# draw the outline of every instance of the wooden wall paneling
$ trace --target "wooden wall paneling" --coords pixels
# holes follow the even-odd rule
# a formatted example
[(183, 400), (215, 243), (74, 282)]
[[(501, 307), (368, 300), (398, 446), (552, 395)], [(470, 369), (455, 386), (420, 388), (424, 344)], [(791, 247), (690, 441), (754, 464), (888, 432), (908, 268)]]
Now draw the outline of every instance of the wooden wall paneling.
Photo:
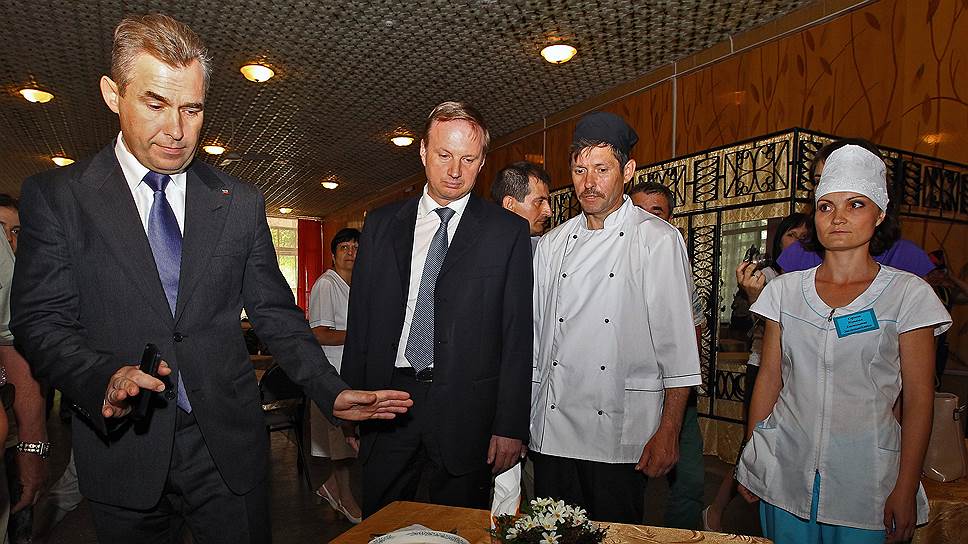
[(338, 222), (330, 220), (322, 221), (322, 230), (323, 240), (322, 244), (323, 256), (323, 271), (330, 269), (333, 265), (333, 256), (330, 247), (333, 239), (338, 231), (346, 226), (346, 222), (342, 221)]
[(898, 62), (904, 75), (899, 84), (901, 99), (891, 113), (901, 126), (901, 138), (897, 147), (968, 164), (968, 76), (964, 75), (968, 67), (968, 4), (957, 0), (927, 2), (902, 2), (898, 4), (893, 34), (903, 40), (904, 48), (898, 52)]
[(552, 180), (552, 190), (563, 188), (571, 185), (570, 164), (569, 152), (573, 135), (578, 118), (572, 118), (547, 128), (545, 132), (545, 168), (548, 172)]
[[(736, 73), (735, 68), (730, 70), (725, 69), (725, 63), (737, 64), (737, 59), (706, 68), (685, 76), (677, 78), (677, 110), (676, 115), (677, 125), (675, 146), (678, 154), (688, 154), (696, 150), (714, 146), (713, 142), (724, 142), (731, 138), (733, 134), (722, 134), (723, 128), (729, 124), (719, 119), (738, 106), (737, 102), (741, 101), (742, 95), (737, 91), (738, 83), (732, 75)], [(718, 69), (721, 73), (718, 78), (714, 73)]]
[(646, 165), (673, 158), (672, 143), (672, 128), (673, 124), (672, 105), (672, 93), (673, 85), (670, 80), (610, 104), (600, 109), (622, 116), (633, 128), (639, 136), (639, 141), (630, 154), (638, 165)]

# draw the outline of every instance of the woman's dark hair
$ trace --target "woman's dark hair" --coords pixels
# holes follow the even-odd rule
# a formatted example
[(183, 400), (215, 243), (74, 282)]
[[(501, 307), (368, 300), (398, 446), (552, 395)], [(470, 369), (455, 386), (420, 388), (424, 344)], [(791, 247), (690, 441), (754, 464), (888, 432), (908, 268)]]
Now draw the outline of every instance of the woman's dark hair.
[[(885, 179), (889, 196), (889, 203), (885, 214), (885, 218), (880, 225), (876, 227), (869, 244), (869, 253), (873, 256), (879, 255), (891, 248), (900, 237), (900, 224), (896, 213), (895, 200), (891, 184)], [(865, 139), (857, 138), (844, 138), (826, 144), (817, 151), (810, 165), (810, 178), (816, 187), (816, 171), (821, 161), (825, 161), (833, 151), (847, 145), (857, 145), (869, 151), (883, 160), (883, 156), (877, 146)], [(811, 230), (811, 234), (804, 246), (808, 250), (813, 251), (822, 257), (825, 251), (816, 233), (815, 222), (816, 206), (808, 219)]]
[(360, 231), (354, 228), (344, 228), (336, 233), (331, 243), (331, 251), (333, 255), (335, 255), (337, 247), (342, 243), (350, 241), (358, 241), (361, 235)]
[(781, 273), (781, 271), (776, 263), (776, 259), (778, 259), (782, 251), (782, 244), (783, 238), (789, 230), (802, 226), (806, 226), (808, 230), (812, 230), (812, 225), (810, 222), (810, 217), (804, 213), (794, 212), (783, 219), (778, 225), (775, 231), (771, 248), (772, 251), (770, 255), (772, 261), (771, 265), (777, 273)]
[(0, 193), (0, 207), (8, 207), (19, 211), (19, 201), (15, 198), (5, 193)]

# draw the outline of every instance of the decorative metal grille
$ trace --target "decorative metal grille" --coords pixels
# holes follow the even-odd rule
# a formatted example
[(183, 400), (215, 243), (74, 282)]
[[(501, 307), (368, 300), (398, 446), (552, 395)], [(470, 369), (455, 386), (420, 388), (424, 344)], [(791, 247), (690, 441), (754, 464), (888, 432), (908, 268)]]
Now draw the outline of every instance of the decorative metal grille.
[[(720, 291), (720, 258), (721, 228), (724, 223), (781, 217), (811, 202), (813, 186), (808, 168), (818, 149), (838, 137), (817, 132), (795, 128), (639, 168), (625, 188), (626, 192), (641, 181), (659, 182), (673, 190), (677, 204), (673, 224), (686, 230), (696, 289), (703, 303), (708, 324), (718, 324), (723, 295)], [(881, 147), (898, 211), (903, 216), (937, 219), (968, 224), (968, 166), (902, 150)], [(699, 347), (704, 383), (698, 389), (701, 416), (737, 422), (744, 420), (716, 413), (716, 401), (742, 402), (745, 391), (745, 372), (721, 367), (717, 360), (718, 326), (708, 326), (703, 329)], [(580, 206), (571, 187), (551, 193), (552, 216), (550, 223), (553, 228), (580, 213)]]
[[(689, 253), (692, 259), (696, 291), (702, 302), (707, 323), (714, 323), (718, 321), (718, 304), (709, 303), (718, 299), (718, 275), (713, 272), (718, 269), (717, 241), (719, 237), (719, 224), (708, 226), (690, 227), (688, 241)], [(709, 384), (714, 382), (713, 377), (715, 372), (713, 355), (717, 333), (716, 327), (702, 327), (699, 345), (700, 359), (704, 382), (698, 389), (698, 395), (710, 396)]]

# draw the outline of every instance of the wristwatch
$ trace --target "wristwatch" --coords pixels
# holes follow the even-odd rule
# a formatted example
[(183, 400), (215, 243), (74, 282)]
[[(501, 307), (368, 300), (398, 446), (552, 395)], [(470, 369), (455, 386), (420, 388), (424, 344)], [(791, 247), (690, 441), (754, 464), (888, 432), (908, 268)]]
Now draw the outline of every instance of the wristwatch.
[(39, 456), (43, 459), (47, 459), (50, 449), (50, 442), (19, 442), (16, 447), (18, 452), (34, 454)]

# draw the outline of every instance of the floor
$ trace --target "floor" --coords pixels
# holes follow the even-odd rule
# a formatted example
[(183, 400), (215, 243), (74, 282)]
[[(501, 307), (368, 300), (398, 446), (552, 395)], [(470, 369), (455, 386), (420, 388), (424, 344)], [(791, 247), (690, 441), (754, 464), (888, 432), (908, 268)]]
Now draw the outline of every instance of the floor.
[[(275, 544), (328, 542), (352, 526), (316, 497), (296, 470), (296, 449), (285, 433), (272, 433), (271, 512)], [(54, 530), (49, 540), (50, 544), (92, 544), (96, 542), (92, 521), (85, 502), (78, 509), (68, 515)], [(55, 407), (49, 422), (49, 431), (52, 444), (52, 452), (50, 460), (51, 481), (57, 480), (68, 460), (71, 426), (60, 421)], [(733, 501), (726, 513), (727, 527), (729, 531), (749, 534), (758, 531), (755, 509), (738, 499)], [(646, 504), (646, 524), (661, 525), (667, 491), (665, 479), (650, 482)], [(707, 503), (712, 500), (722, 478), (733, 468), (713, 457), (706, 457), (706, 472), (705, 495)], [(311, 464), (312, 481), (317, 484), (329, 474), (326, 461), (314, 459)]]

